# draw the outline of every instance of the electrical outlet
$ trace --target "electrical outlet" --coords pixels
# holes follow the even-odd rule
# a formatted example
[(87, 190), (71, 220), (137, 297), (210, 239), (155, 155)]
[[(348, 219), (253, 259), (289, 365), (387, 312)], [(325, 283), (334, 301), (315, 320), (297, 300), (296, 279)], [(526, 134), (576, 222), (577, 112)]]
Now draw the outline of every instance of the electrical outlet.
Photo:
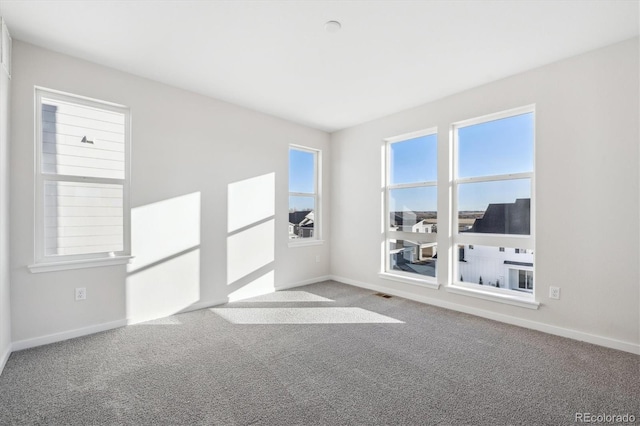
[(560, 288), (558, 287), (549, 287), (549, 298), (554, 299), (560, 299)]
[(85, 300), (87, 295), (86, 292), (86, 288), (75, 288), (75, 300), (77, 301), (81, 300)]

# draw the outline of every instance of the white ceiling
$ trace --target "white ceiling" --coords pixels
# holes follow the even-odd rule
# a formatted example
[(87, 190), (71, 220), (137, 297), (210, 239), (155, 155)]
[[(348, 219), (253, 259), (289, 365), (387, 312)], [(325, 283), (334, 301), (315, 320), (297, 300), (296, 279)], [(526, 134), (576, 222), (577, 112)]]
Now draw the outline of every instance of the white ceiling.
[[(14, 38), (37, 45), (327, 131), (333, 131), (383, 116), (554, 61), (637, 36), (639, 32), (639, 2), (635, 0), (548, 1), (544, 0), (374, 1), (59, 1), (0, 0), (0, 10)], [(342, 30), (336, 33), (326, 33), (323, 26), (328, 19), (342, 22)]]

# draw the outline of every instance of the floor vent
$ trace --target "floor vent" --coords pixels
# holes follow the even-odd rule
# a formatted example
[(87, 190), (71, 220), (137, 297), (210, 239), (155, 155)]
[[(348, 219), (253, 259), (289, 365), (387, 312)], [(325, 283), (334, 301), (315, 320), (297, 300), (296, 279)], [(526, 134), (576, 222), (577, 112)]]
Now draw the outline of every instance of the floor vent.
[(385, 298), (391, 298), (392, 296), (387, 294), (381, 293), (376, 293), (373, 295)]

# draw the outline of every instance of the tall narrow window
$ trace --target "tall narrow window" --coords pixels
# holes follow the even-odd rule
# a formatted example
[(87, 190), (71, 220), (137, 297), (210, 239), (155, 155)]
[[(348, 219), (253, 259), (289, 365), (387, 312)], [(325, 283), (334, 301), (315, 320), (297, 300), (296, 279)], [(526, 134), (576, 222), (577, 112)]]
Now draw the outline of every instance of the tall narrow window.
[(437, 256), (436, 234), (438, 230), (437, 219), (437, 140), (435, 129), (404, 135), (386, 139), (385, 229), (385, 273), (396, 277), (435, 283)]
[(129, 110), (121, 106), (41, 89), (36, 89), (36, 155), (36, 225), (35, 264), (106, 259), (115, 263), (112, 259), (129, 254), (129, 209), (128, 202), (129, 180)]
[(319, 175), (320, 151), (298, 146), (291, 146), (289, 150), (289, 240), (293, 243), (320, 241), (320, 182)]
[(454, 277), (461, 277), (456, 285), (482, 286), (486, 291), (533, 293), (533, 254), (535, 240), (533, 214), (534, 154), (534, 111), (532, 106), (458, 123), (453, 126), (454, 148), (454, 244), (474, 249), (456, 260)]

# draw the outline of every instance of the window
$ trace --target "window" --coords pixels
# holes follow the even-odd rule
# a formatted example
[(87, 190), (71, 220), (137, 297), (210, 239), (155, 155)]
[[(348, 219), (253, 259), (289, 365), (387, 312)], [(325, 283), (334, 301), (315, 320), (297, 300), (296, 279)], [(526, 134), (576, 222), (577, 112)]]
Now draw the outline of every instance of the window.
[(518, 270), (518, 288), (522, 290), (533, 290), (533, 272), (525, 270)]
[(299, 243), (320, 240), (320, 151), (298, 146), (290, 146), (289, 151), (289, 239), (291, 243)]
[[(37, 88), (36, 93), (36, 219), (35, 264), (30, 268), (34, 273), (46, 270), (45, 265), (52, 269), (65, 269), (72, 263), (75, 268), (127, 262), (130, 250), (128, 193), (129, 189), (129, 110), (122, 106)], [(51, 266), (63, 262), (65, 267)]]
[[(453, 125), (454, 178), (453, 187), (453, 203), (454, 243), (475, 249), (454, 262), (457, 269), (453, 276), (461, 278), (455, 285), (464, 285), (485, 291), (511, 292), (524, 290), (531, 293), (533, 289), (533, 276), (534, 222), (532, 217), (534, 174), (534, 111), (532, 106), (458, 123)], [(513, 265), (524, 266), (526, 270), (511, 269)]]
[(390, 138), (385, 141), (387, 162), (386, 167), (385, 206), (385, 273), (414, 280), (435, 283), (437, 258), (437, 159), (437, 137), (434, 129)]

